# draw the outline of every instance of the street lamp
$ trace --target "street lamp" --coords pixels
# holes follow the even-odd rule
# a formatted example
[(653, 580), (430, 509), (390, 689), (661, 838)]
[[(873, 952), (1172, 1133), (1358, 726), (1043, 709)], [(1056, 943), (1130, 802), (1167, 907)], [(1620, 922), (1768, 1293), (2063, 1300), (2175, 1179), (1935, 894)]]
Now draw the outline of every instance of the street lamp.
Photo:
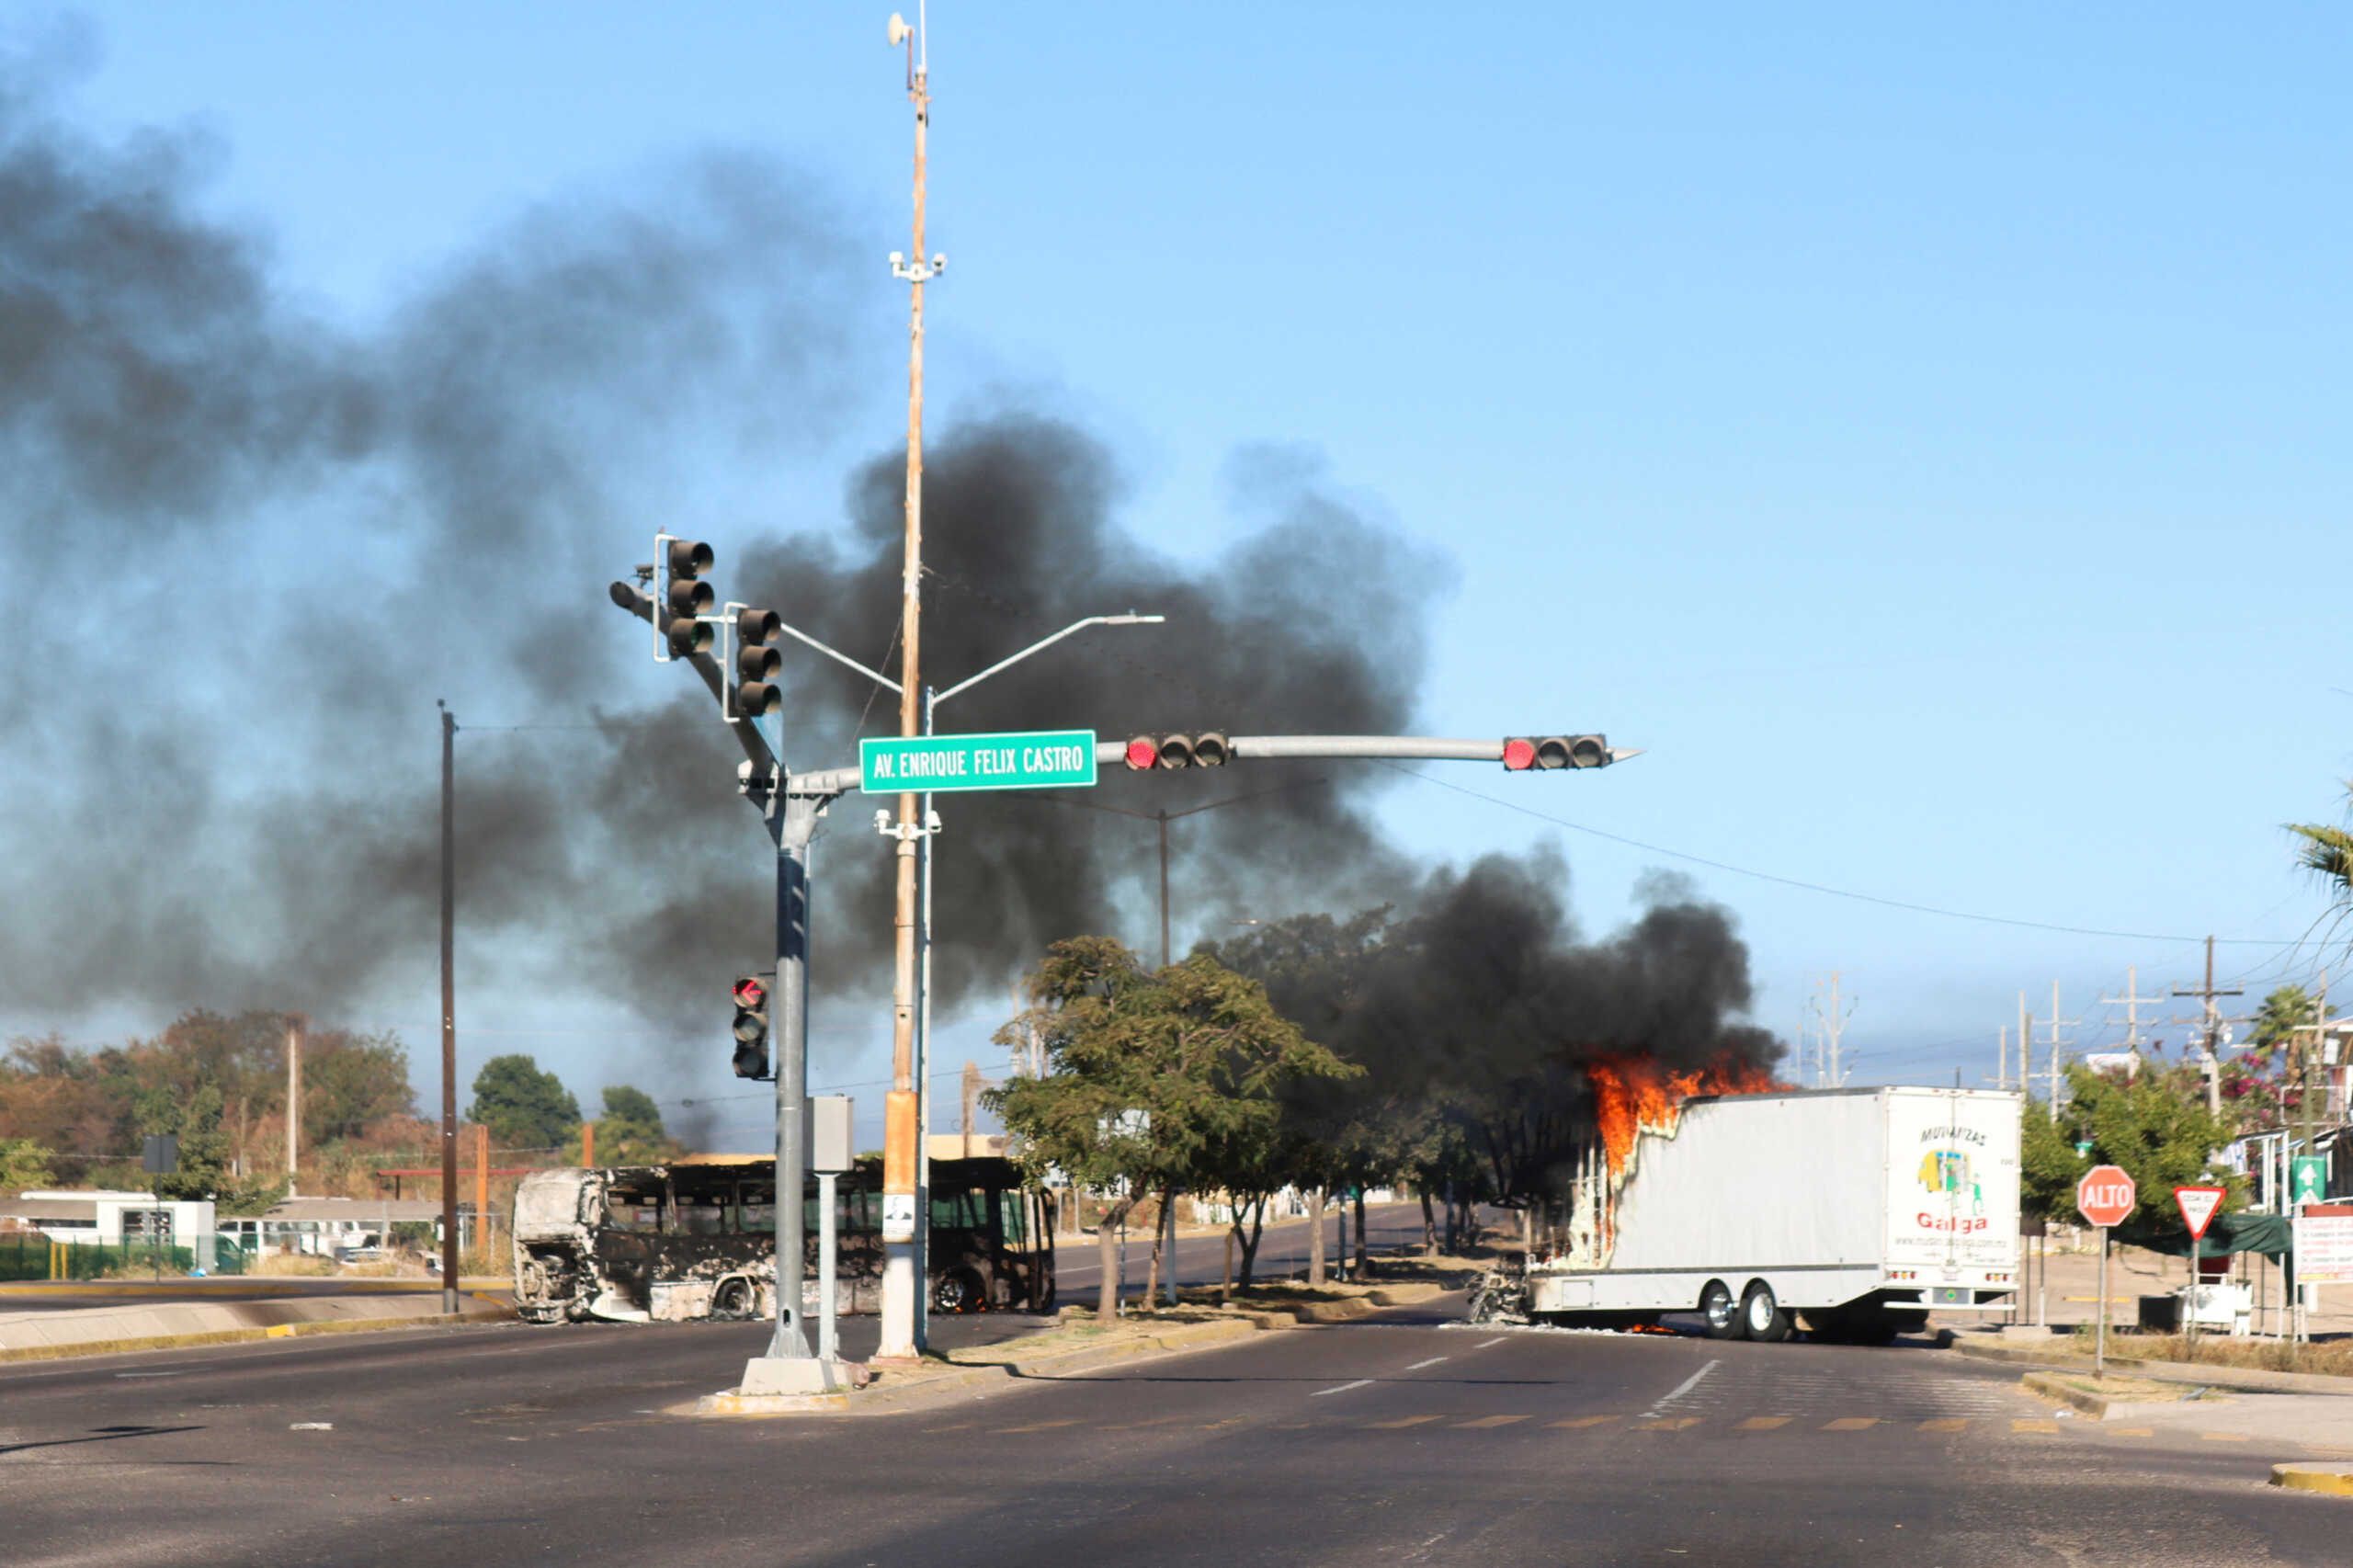
[[(914, 823), (892, 824), (883, 812), (880, 830), (894, 838), (915, 837), (918, 841), (917, 876), (921, 892), (915, 927), (917, 974), (913, 1077), (916, 1100), (912, 1119), (915, 1149), (894, 1151), (915, 1173), (915, 1212), (919, 1217), (910, 1244), (885, 1244), (881, 1355), (894, 1355), (910, 1346), (918, 1354), (925, 1345), (928, 1305), (925, 1253), (927, 1243), (928, 1168), (932, 897), (931, 840), (938, 828), (930, 791), (923, 791)], [(1128, 612), (1083, 618), (938, 693), (926, 687), (918, 695), (923, 735), (933, 734), (937, 706), (1085, 629), (1164, 623), (1165, 617)], [(904, 695), (901, 684), (780, 620), (777, 630), (894, 693)], [(894, 1153), (887, 1144), (903, 1134), (886, 1119), (886, 1165)]]

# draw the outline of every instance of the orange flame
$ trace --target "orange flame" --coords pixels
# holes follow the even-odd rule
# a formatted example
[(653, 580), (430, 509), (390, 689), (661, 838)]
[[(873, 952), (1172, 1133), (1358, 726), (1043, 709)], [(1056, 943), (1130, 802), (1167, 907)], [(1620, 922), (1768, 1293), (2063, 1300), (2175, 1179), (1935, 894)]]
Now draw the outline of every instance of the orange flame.
[(1597, 1057), (1586, 1069), (1596, 1091), (1597, 1125), (1608, 1155), (1613, 1185), (1626, 1172), (1641, 1132), (1672, 1133), (1679, 1120), (1681, 1101), (1692, 1096), (1761, 1093), (1789, 1087), (1776, 1082), (1768, 1071), (1745, 1063), (1718, 1062), (1689, 1073), (1668, 1073), (1653, 1057)]

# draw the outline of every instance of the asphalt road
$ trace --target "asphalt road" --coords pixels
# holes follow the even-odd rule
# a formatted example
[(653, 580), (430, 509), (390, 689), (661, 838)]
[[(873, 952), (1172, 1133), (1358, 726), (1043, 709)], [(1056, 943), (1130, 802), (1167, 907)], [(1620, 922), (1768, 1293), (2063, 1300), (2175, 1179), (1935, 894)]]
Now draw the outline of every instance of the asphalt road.
[[(2006, 1373), (1909, 1343), (1885, 1350), (1442, 1327), (1436, 1312), (1407, 1309), (1358, 1324), (1255, 1336), (1232, 1347), (1030, 1382), (989, 1398), (891, 1415), (706, 1423), (662, 1412), (733, 1379), (765, 1332), (756, 1325), (517, 1327), (305, 1340), (0, 1369), (0, 1497), (6, 1498), (6, 1559), (20, 1568), (210, 1563), (477, 1564), (676, 1562), (711, 1565), (1346, 1564), (1750, 1563), (1972, 1565), (2341, 1563), (2351, 1512), (2343, 1501), (2263, 1487), (2267, 1464), (2296, 1454), (2052, 1416)], [(943, 1333), (1000, 1332), (1008, 1318), (943, 1324)]]
[[(1093, 1301), (1101, 1278), (1097, 1242), (1093, 1233), (1057, 1236), (1056, 1277), (1059, 1300), (1064, 1304)], [(1258, 1248), (1256, 1273), (1263, 1279), (1305, 1269), (1312, 1229), (1305, 1219), (1267, 1224)], [(1420, 1244), (1423, 1224), (1417, 1202), (1368, 1206), (1367, 1242), (1377, 1250)], [(1179, 1236), (1176, 1250), (1178, 1284), (1214, 1284), (1223, 1276), (1225, 1252), (1224, 1233)], [(1153, 1240), (1151, 1233), (1131, 1231), (1127, 1237), (1123, 1299), (1141, 1297)], [(1340, 1221), (1335, 1215), (1326, 1215), (1326, 1258), (1336, 1265), (1342, 1258)], [(1347, 1231), (1353, 1245), (1353, 1216)]]

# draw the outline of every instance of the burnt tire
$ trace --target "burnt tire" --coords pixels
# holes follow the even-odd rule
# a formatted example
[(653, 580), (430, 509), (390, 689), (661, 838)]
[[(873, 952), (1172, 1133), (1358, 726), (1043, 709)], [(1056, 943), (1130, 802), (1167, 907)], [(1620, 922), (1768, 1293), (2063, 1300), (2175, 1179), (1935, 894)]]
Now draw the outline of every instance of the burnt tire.
[(931, 1311), (951, 1314), (983, 1311), (986, 1308), (985, 1289), (978, 1275), (969, 1268), (956, 1268), (944, 1273), (934, 1284)]
[(1744, 1327), (1743, 1315), (1728, 1286), (1720, 1280), (1710, 1280), (1702, 1290), (1698, 1309), (1704, 1321), (1703, 1332), (1706, 1337), (1714, 1340), (1731, 1340), (1742, 1337)]
[(719, 1321), (745, 1321), (756, 1316), (758, 1312), (758, 1295), (756, 1288), (749, 1279), (733, 1278), (722, 1281), (713, 1293), (710, 1316)]
[(1741, 1302), (1741, 1324), (1744, 1336), (1758, 1343), (1778, 1343), (1789, 1339), (1792, 1327), (1790, 1313), (1780, 1307), (1769, 1284), (1759, 1280), (1750, 1283)]

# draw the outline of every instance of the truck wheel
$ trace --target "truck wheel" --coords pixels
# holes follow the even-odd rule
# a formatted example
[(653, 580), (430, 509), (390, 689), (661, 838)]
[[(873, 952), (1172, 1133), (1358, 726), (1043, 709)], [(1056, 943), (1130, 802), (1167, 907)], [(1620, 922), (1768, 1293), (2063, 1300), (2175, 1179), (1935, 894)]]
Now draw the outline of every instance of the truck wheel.
[(1698, 1308), (1705, 1320), (1704, 1333), (1708, 1338), (1718, 1340), (1730, 1340), (1741, 1337), (1744, 1326), (1742, 1314), (1728, 1287), (1721, 1280), (1711, 1280), (1703, 1289)]
[(1789, 1313), (1779, 1308), (1774, 1292), (1767, 1283), (1760, 1280), (1750, 1284), (1742, 1301), (1741, 1320), (1745, 1337), (1760, 1343), (1778, 1343), (1789, 1338), (1792, 1326)]

